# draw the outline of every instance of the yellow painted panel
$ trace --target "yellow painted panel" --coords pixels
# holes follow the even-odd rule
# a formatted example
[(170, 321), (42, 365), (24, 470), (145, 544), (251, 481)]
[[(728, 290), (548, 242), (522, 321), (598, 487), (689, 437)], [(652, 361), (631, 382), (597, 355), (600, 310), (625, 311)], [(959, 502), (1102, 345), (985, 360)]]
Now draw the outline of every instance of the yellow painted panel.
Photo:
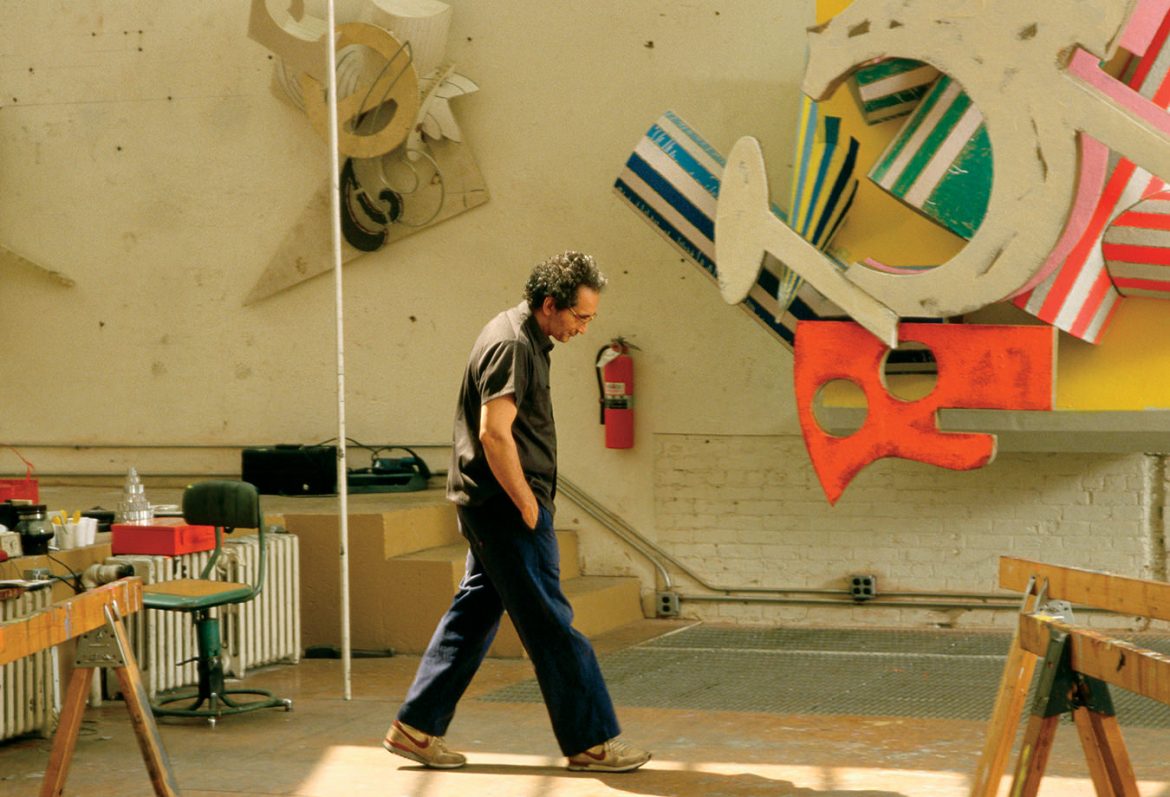
[(1095, 346), (1062, 334), (1059, 345), (1057, 393), (1056, 403), (1057, 409), (1116, 410), (1170, 409), (1170, 304), (1164, 301), (1136, 298), (1124, 300), (1102, 342)]

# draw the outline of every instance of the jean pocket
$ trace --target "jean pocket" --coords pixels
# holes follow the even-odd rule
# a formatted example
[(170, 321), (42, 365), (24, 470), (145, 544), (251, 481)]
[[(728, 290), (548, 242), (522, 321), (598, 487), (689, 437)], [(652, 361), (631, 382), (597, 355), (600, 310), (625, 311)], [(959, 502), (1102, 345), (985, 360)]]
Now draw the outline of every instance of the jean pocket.
[(538, 506), (538, 517), (535, 529), (536, 531), (543, 530), (551, 530), (553, 525), (553, 517), (551, 511), (542, 505)]

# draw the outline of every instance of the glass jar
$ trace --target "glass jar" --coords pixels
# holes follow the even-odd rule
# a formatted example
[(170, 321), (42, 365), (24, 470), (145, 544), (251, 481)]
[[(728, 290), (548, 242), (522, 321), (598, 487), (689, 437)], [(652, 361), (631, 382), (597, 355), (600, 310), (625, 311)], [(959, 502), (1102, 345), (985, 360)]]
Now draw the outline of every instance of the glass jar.
[(131, 467), (125, 480), (122, 500), (118, 503), (116, 519), (119, 523), (149, 524), (153, 518), (153, 512), (144, 492), (144, 487), (135, 468)]
[(22, 554), (27, 555), (48, 554), (49, 542), (54, 538), (54, 532), (51, 525), (46, 517), (46, 506), (42, 504), (25, 505), (18, 508), (19, 519), (15, 530), (21, 535)]

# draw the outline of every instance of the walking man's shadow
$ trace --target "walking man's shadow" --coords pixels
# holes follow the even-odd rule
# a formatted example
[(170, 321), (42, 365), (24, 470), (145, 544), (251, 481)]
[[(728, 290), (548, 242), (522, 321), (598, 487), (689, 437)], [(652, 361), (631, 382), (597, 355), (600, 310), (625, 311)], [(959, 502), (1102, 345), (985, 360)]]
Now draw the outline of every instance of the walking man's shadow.
[(498, 764), (468, 765), (450, 773), (517, 775), (550, 778), (592, 779), (598, 782), (598, 794), (620, 792), (643, 797), (907, 797), (904, 793), (884, 790), (818, 789), (798, 786), (789, 781), (774, 779), (749, 773), (731, 774), (700, 771), (654, 769), (652, 761), (650, 766), (632, 773), (598, 775), (586, 772), (569, 772), (560, 768)]

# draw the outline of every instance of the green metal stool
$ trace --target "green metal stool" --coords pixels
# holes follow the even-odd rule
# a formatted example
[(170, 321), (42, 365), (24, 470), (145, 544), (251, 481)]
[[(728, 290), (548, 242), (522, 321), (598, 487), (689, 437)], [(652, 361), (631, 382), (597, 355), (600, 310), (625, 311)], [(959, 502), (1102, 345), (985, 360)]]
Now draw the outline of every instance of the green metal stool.
[[(225, 688), (219, 619), (210, 613), (216, 607), (249, 601), (262, 590), (266, 569), (265, 531), (256, 488), (247, 482), (222, 480), (201, 482), (187, 487), (182, 498), (183, 517), (189, 524), (215, 526), (215, 548), (198, 579), (179, 579), (145, 586), (144, 606), (150, 609), (187, 612), (192, 615), (196, 630), (198, 657), (197, 661), (198, 683), (196, 690), (157, 698), (151, 709), (155, 716), (205, 717), (212, 726), (220, 716), (235, 714), (266, 708), (292, 709), (292, 701), (276, 697), (266, 689)], [(210, 576), (221, 552), (223, 535), (237, 528), (256, 528), (259, 536), (259, 567), (253, 584), (210, 580)], [(260, 699), (237, 701), (232, 695), (253, 695)], [(171, 707), (176, 703), (188, 702), (185, 707)]]

